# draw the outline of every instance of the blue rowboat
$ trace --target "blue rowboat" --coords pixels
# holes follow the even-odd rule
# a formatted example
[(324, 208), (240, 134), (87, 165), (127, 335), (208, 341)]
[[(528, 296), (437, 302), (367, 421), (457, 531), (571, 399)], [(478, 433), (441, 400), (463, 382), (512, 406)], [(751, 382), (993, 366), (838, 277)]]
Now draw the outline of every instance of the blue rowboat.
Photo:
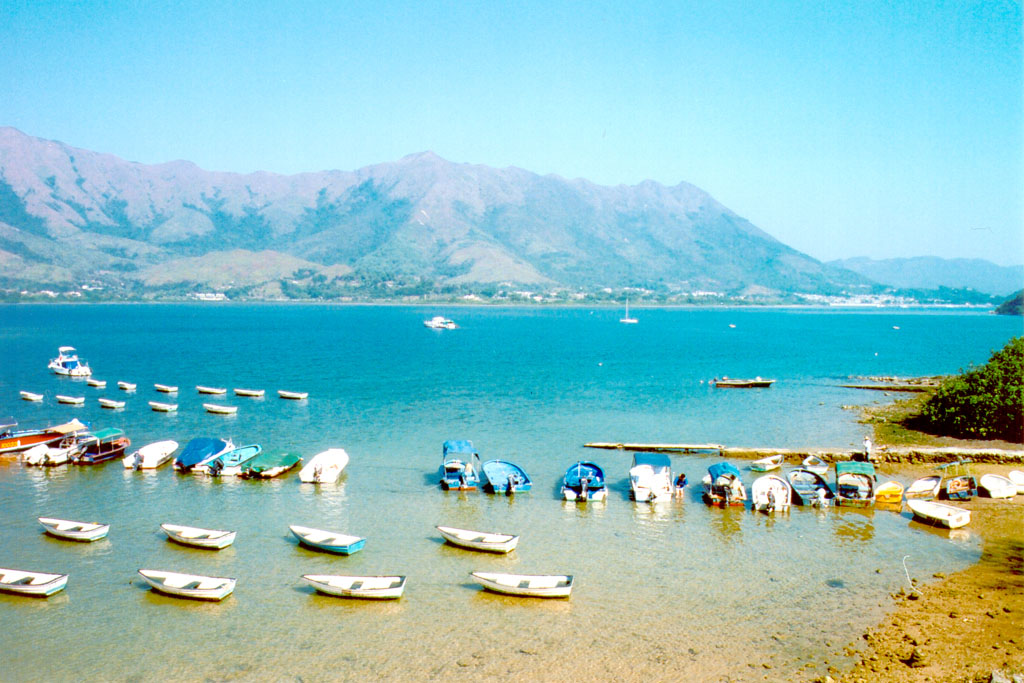
[(579, 461), (568, 468), (563, 479), (562, 493), (565, 500), (582, 502), (606, 500), (607, 492), (602, 468), (595, 463), (586, 461)]
[(342, 534), (300, 526), (293, 525), (288, 528), (303, 545), (316, 549), (338, 554), (349, 555), (361, 550), (365, 544), (365, 538)]
[(503, 493), (510, 495), (519, 492), (529, 491), (532, 486), (532, 482), (524, 470), (516, 464), (501, 460), (492, 460), (483, 464), (482, 469), (486, 482), (483, 489), (489, 493)]

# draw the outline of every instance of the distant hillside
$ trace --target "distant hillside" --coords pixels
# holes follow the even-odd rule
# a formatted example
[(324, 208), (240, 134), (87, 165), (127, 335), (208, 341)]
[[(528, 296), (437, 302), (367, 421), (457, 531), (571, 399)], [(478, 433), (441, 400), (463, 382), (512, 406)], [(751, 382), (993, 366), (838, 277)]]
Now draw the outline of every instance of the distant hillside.
[[(868, 290), (872, 284), (857, 274), (819, 262), (779, 242), (693, 185), (663, 186), (654, 182), (612, 187), (509, 168), (453, 163), (428, 152), (353, 171), (327, 171), (286, 176), (260, 172), (246, 175), (205, 171), (186, 161), (144, 166), (0, 127), (0, 284), (114, 282), (141, 289), (173, 286), (252, 286), (286, 277), (292, 267), (304, 278), (330, 288), (394, 288), (415, 291), (478, 287), (488, 283), (511, 283), (526, 287), (641, 287), (663, 291), (769, 295), (794, 292), (825, 294)], [(225, 273), (238, 258), (241, 265)]]
[(995, 310), (995, 314), (1008, 315), (1024, 316), (1024, 290), (1020, 290), (1013, 296), (999, 305)]
[(833, 261), (826, 264), (853, 271), (879, 283), (903, 289), (933, 290), (942, 287), (957, 289), (969, 288), (992, 295), (1005, 296), (1024, 286), (1024, 266), (1003, 267), (982, 259), (944, 259), (936, 257), (923, 257), (877, 260), (860, 257)]

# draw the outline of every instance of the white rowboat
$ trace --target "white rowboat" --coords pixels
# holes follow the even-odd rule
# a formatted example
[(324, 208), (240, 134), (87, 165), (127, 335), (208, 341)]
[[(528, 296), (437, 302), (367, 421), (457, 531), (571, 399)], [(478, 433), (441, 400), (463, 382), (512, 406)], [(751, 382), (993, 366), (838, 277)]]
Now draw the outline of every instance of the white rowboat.
[(0, 568), (0, 590), (8, 592), (26, 595), (46, 597), (60, 591), (65, 587), (69, 577), (65, 574), (56, 574)]
[(993, 474), (986, 474), (981, 476), (978, 482), (979, 491), (991, 498), (1011, 498), (1017, 494), (1017, 485), (1010, 479), (1001, 475)]
[(124, 381), (118, 381), (118, 388), (125, 391), (135, 391), (137, 384)]
[(232, 544), (235, 539), (237, 532), (232, 531), (214, 530), (171, 524), (161, 524), (161, 528), (167, 535), (169, 539), (180, 544), (199, 548), (219, 550)]
[(282, 390), (278, 390), (278, 394), (280, 398), (284, 399), (299, 400), (308, 399), (308, 392), (295, 392)]
[(225, 405), (204, 403), (203, 406), (206, 411), (210, 413), (226, 415), (232, 415), (237, 413), (238, 408), (234, 406), (229, 406)]
[(235, 388), (233, 393), (237, 396), (246, 397), (263, 397), (265, 394), (265, 390), (261, 389), (253, 389)]
[(179, 405), (152, 401), (148, 402), (148, 403), (152, 410), (158, 412), (172, 412), (177, 411)]
[(56, 398), (57, 402), (59, 403), (71, 405), (84, 405), (84, 397), (74, 397), (63, 395), (57, 395)]
[(318, 591), (327, 594), (340, 597), (368, 599), (396, 599), (401, 597), (406, 583), (406, 576), (353, 576), (331, 575), (310, 575), (302, 575), (303, 580)]
[(938, 496), (939, 491), (942, 480), (942, 475), (933, 475), (916, 479), (910, 486), (906, 488), (904, 494), (907, 499), (917, 498), (920, 499), (932, 499)]
[(970, 520), (970, 511), (942, 503), (915, 499), (906, 500), (907, 505), (913, 513), (914, 517), (925, 523), (950, 529), (955, 529), (967, 525)]
[(751, 470), (756, 471), (765, 472), (780, 468), (784, 461), (785, 456), (781, 453), (776, 455), (753, 461), (750, 466)]
[(464, 548), (486, 552), (507, 553), (515, 549), (520, 537), (516, 535), (476, 531), (443, 526), (435, 526), (448, 543)]
[(98, 401), (101, 407), (109, 409), (117, 409), (124, 408), (126, 402), (105, 398), (99, 398)]
[(25, 391), (20, 391), (20, 397), (24, 400), (34, 402), (42, 401), (44, 397), (42, 394), (36, 394), (31, 392)]
[(91, 378), (87, 380), (87, 384), (92, 387), (99, 388), (103, 388), (106, 386), (107, 382), (104, 380), (93, 379)]
[(148, 444), (129, 454), (123, 460), (123, 464), (126, 469), (155, 469), (168, 462), (172, 459), (173, 453), (178, 449), (178, 443), (172, 440), (166, 440)]
[(1008, 473), (1008, 477), (1016, 486), (1018, 494), (1024, 494), (1024, 472), (1017, 470), (1013, 470)]
[(157, 570), (141, 569), (137, 571), (153, 589), (163, 593), (177, 597), (206, 600), (221, 600), (233, 592), (237, 579), (229, 578), (202, 576)]
[(99, 540), (107, 536), (110, 528), (110, 524), (105, 524), (81, 522), (51, 518), (39, 517), (38, 521), (43, 527), (47, 534), (64, 539), (85, 542), (89, 542)]
[(178, 393), (178, 387), (169, 385), (158, 384), (154, 384), (155, 390), (162, 393)]
[(829, 463), (815, 455), (808, 455), (802, 462), (802, 466), (803, 468), (820, 475), (823, 475), (827, 473), (829, 469)]
[(218, 388), (205, 386), (201, 385), (197, 385), (196, 388), (198, 393), (203, 394), (207, 394), (216, 395), (225, 394), (227, 389), (223, 388)]
[(568, 598), (573, 586), (573, 575), (530, 575), (484, 572), (471, 572), (471, 576), (479, 582), (485, 589), (504, 594), (526, 597), (551, 598)]

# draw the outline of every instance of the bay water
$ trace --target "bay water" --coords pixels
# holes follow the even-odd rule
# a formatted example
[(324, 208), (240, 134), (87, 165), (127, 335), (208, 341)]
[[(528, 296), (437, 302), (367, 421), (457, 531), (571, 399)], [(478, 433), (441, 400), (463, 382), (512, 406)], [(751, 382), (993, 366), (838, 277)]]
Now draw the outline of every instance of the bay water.
[[(672, 456), (673, 469), (693, 482), (685, 498), (653, 506), (628, 500), (629, 452), (585, 450), (585, 442), (674, 442), (773, 447), (856, 447), (868, 430), (846, 406), (891, 399), (838, 386), (858, 375), (938, 375), (981, 363), (1022, 329), (1018, 318), (950, 310), (638, 309), (636, 326), (617, 323), (622, 311), (601, 309), (209, 304), (153, 305), (0, 305), (0, 413), (31, 427), (79, 418), (97, 427), (122, 427), (137, 447), (151, 441), (212, 436), (310, 456), (328, 447), (345, 447), (352, 459), (337, 485), (301, 485), (295, 474), (262, 482), (125, 471), (117, 461), (93, 467), (27, 468), (12, 457), (0, 459), (0, 566), (71, 574), (67, 590), (44, 601), (0, 594), (0, 653), (3, 680), (191, 680), (480, 679), (559, 680), (598, 675), (615, 680), (789, 680), (822, 672), (826, 657), (879, 619), (910, 572), (921, 579), (963, 568), (979, 557), (979, 540), (969, 531), (939, 532), (911, 521), (907, 512), (797, 509), (773, 518), (747, 511), (709, 509), (699, 501), (699, 480), (716, 456)], [(511, 497), (440, 491), (437, 476), (444, 439), (471, 439), (485, 460), (504, 458), (522, 465), (535, 481), (532, 492)], [(472, 570), (573, 574), (578, 582), (569, 601), (524, 600), (484, 593), (468, 576)], [(316, 594), (298, 579), (304, 573), (408, 575), (406, 595), (395, 602), (348, 601)], [(220, 604), (177, 600), (148, 591), (135, 572), (141, 567), (238, 578), (236, 593)], [(602, 464), (612, 489), (607, 503), (580, 506), (559, 500), (561, 474), (580, 458)], [(520, 548), (508, 556), (482, 555), (444, 545), (433, 527), (439, 525), (521, 534)], [(289, 537), (290, 523), (364, 536), (365, 550), (346, 558), (306, 550)], [(218, 553), (169, 544), (158, 526), (167, 522), (238, 531), (236, 544)], [(67, 543), (41, 534), (39, 515), (111, 523), (109, 538), (93, 544)], [(60, 345), (75, 345), (106, 389), (50, 374), (45, 367)], [(233, 418), (205, 413), (196, 384), (226, 386), (229, 395), (211, 400), (239, 406)], [(719, 376), (776, 378), (771, 390), (714, 390), (708, 381)], [(439, 313), (457, 320), (458, 330), (430, 331), (421, 322)], [(233, 387), (267, 389), (263, 400), (230, 396)], [(57, 393), (86, 396), (84, 408), (56, 404)], [(178, 402), (178, 413), (152, 413), (149, 400)], [(125, 399), (123, 411), (101, 410), (97, 397)], [(310, 392), (306, 401), (278, 400), (277, 389)], [(153, 391), (153, 383), (179, 385), (176, 399)], [(41, 404), (19, 401), (20, 390), (45, 394)], [(133, 394), (117, 390), (117, 380), (138, 383)], [(755, 476), (738, 462), (748, 486)]]

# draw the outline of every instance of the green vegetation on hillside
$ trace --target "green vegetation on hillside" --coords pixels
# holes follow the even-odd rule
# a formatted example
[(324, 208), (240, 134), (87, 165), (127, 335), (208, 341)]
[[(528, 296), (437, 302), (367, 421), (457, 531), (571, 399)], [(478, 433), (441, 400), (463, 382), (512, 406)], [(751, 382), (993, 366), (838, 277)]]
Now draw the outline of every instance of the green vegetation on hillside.
[(1024, 290), (1021, 290), (998, 306), (995, 310), (995, 314), (1006, 315), (1015, 315), (1020, 316), (1024, 315)]
[(994, 353), (988, 363), (981, 367), (969, 369), (947, 379), (937, 391), (924, 404), (919, 414), (908, 421), (909, 426), (919, 430), (958, 438), (977, 439), (996, 439), (1024, 443), (1024, 337), (1017, 337), (1010, 340), (1004, 348)]

